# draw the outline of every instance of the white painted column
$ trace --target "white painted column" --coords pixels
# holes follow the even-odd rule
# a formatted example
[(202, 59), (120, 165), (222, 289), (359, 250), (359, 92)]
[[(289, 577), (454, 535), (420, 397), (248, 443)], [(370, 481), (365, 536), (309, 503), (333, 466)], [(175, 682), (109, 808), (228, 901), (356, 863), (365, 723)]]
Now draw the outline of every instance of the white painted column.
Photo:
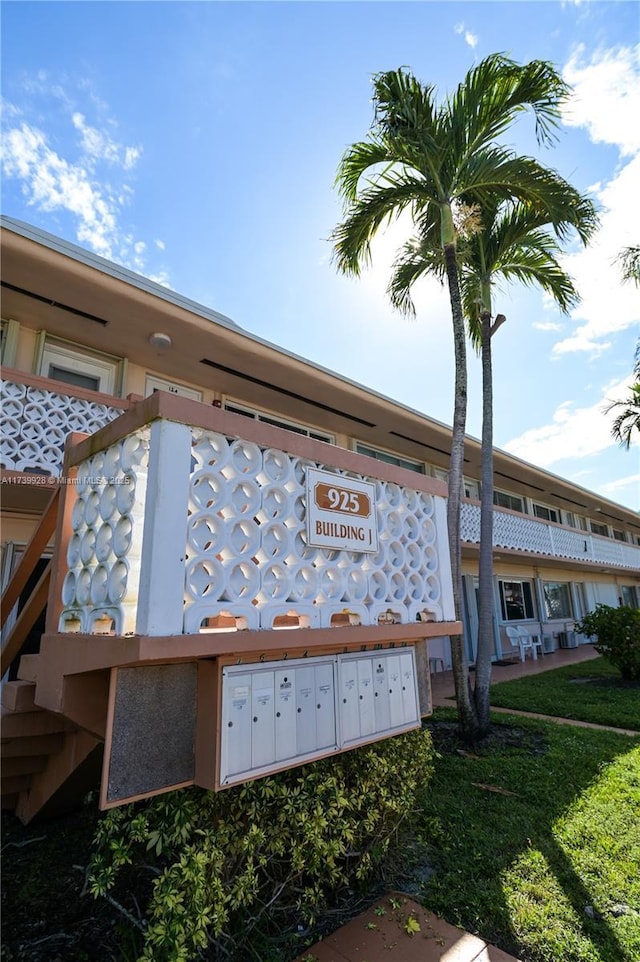
[(140, 635), (159, 636), (182, 634), (187, 520), (191, 461), (191, 427), (161, 419), (151, 423), (150, 448), (136, 631)]
[(447, 506), (446, 499), (439, 497), (434, 497), (434, 519), (436, 527), (436, 536), (439, 566), (438, 574), (440, 580), (442, 616), (445, 621), (455, 621), (455, 616), (452, 577), (447, 524)]

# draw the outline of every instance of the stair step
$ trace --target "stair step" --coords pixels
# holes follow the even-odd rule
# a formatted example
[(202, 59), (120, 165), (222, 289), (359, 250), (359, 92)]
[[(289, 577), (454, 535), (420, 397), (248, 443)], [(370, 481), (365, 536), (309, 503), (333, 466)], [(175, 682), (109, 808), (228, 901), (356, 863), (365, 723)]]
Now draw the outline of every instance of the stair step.
[(2, 778), (20, 775), (29, 775), (43, 771), (46, 766), (47, 760), (47, 755), (31, 755), (15, 757), (5, 757), (3, 752), (1, 767)]
[(26, 654), (21, 657), (18, 669), (18, 675), (19, 679), (35, 683), (37, 680), (38, 665), (40, 656), (37, 654)]
[(64, 734), (60, 732), (53, 734), (37, 735), (20, 738), (12, 738), (2, 743), (1, 752), (3, 759), (43, 755), (47, 756), (60, 751), (64, 743)]
[(36, 685), (32, 682), (23, 680), (7, 681), (2, 687), (2, 707), (14, 712), (25, 712), (37, 710), (34, 700)]
[(2, 795), (12, 795), (26, 791), (30, 786), (31, 780), (31, 776), (27, 774), (25, 775), (17, 775), (6, 778), (4, 776), (1, 781), (1, 791)]
[(3, 706), (1, 714), (2, 727), (1, 732), (3, 744), (6, 740), (15, 738), (19, 739), (31, 736), (52, 734), (71, 730), (75, 727), (62, 716), (41, 709), (29, 712), (13, 712), (6, 710)]

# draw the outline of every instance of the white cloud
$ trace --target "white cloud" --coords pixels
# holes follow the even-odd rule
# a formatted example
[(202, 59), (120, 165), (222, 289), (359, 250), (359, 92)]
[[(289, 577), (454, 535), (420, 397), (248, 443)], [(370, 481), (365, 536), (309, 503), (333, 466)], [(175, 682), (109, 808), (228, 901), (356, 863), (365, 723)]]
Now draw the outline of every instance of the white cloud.
[(556, 409), (551, 423), (527, 431), (520, 436), (511, 440), (503, 446), (506, 451), (529, 462), (544, 468), (560, 461), (598, 454), (616, 444), (611, 434), (611, 425), (616, 415), (615, 411), (606, 416), (604, 409), (611, 400), (624, 398), (628, 393), (632, 380), (630, 376), (620, 381), (607, 385), (596, 403), (587, 407), (577, 408), (573, 401), (565, 401)]
[(638, 243), (638, 222), (635, 201), (640, 194), (640, 128), (631, 118), (640, 115), (640, 70), (636, 61), (636, 52), (632, 47), (597, 52), (589, 62), (583, 64), (584, 48), (580, 47), (571, 57), (563, 74), (575, 90), (564, 119), (570, 125), (585, 127), (593, 142), (618, 146), (622, 164), (608, 182), (600, 183), (593, 188), (601, 208), (601, 227), (588, 248), (568, 255), (562, 262), (574, 280), (583, 300), (571, 314), (576, 325), (572, 333), (553, 347), (553, 357), (575, 352), (588, 352), (595, 356), (610, 348), (612, 335), (636, 325), (639, 319), (637, 290), (621, 281), (620, 267), (616, 260), (623, 247)]
[(640, 125), (632, 118), (640, 116), (640, 76), (638, 65), (640, 46), (616, 48), (597, 52), (588, 63), (582, 63), (585, 51), (584, 45), (580, 45), (571, 56), (563, 71), (564, 79), (573, 87), (574, 93), (564, 113), (563, 120), (569, 126), (586, 127), (593, 143), (605, 143), (619, 146), (622, 157), (632, 155), (640, 151)]
[(78, 221), (77, 238), (103, 256), (110, 257), (116, 229), (116, 204), (97, 184), (91, 182), (89, 170), (77, 164), (70, 164), (48, 145), (45, 135), (39, 130), (24, 123), (7, 131), (4, 136), (3, 171), (5, 177), (14, 177), (19, 179), (28, 204), (47, 212), (64, 209), (75, 215)]
[[(117, 125), (108, 117), (99, 127), (88, 122), (85, 114), (74, 107), (62, 88), (49, 77), (39, 75), (25, 83), (24, 90), (36, 104), (35, 111), (38, 116), (47, 115), (51, 130), (45, 133), (40, 127), (28, 122), (27, 113), (32, 104), (28, 101), (21, 107), (5, 103), (3, 113), (4, 122), (2, 167), (5, 183), (16, 180), (28, 206), (45, 213), (69, 213), (75, 218), (76, 241), (101, 255), (144, 273), (147, 244), (124, 232), (120, 224), (123, 208), (130, 203), (133, 193), (131, 186), (123, 182), (123, 175), (131, 169), (141, 156), (141, 147), (124, 146), (112, 138), (110, 131)], [(62, 106), (62, 113), (50, 109), (52, 101)], [(106, 164), (109, 171), (108, 179), (101, 174)], [(161, 283), (169, 283), (163, 274)]]
[(534, 329), (538, 330), (543, 332), (548, 331), (556, 332), (562, 330), (563, 324), (556, 322), (534, 322), (533, 325)]
[(465, 28), (465, 24), (462, 22), (458, 22), (454, 27), (454, 32), (459, 35), (463, 36), (466, 43), (474, 50), (478, 43), (478, 35), (474, 34), (469, 30)]
[(160, 240), (161, 239), (156, 239), (154, 242), (157, 248), (164, 251), (166, 246), (164, 241)]

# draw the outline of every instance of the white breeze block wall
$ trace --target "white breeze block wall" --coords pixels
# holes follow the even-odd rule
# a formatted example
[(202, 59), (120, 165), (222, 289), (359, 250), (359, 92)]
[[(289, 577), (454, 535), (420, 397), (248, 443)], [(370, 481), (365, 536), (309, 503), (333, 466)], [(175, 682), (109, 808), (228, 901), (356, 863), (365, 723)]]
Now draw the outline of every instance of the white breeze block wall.
[[(279, 450), (201, 430), (193, 430), (194, 465), (189, 492), (185, 584), (185, 632), (197, 632), (204, 618), (226, 613), (245, 619), (247, 627), (271, 628), (276, 617), (294, 610), (310, 626), (328, 626), (336, 613), (350, 612), (363, 625), (375, 625), (389, 610), (399, 624), (421, 620), (454, 620), (444, 499), (292, 456)], [(310, 467), (375, 483), (379, 539), (378, 554), (316, 548), (306, 543), (306, 471)]]
[(124, 409), (106, 405), (64, 394), (3, 380), (0, 395), (2, 409), (0, 438), (1, 452), (0, 460), (2, 467), (9, 470), (24, 471), (42, 470), (53, 476), (60, 476), (62, 468), (65, 440), (70, 432), (94, 433), (120, 415)]
[[(406, 624), (422, 620), (455, 620), (446, 525), (446, 499), (296, 457), (283, 451), (181, 424), (160, 420), (81, 463), (63, 591), (60, 631), (136, 633), (156, 636), (198, 632), (206, 619), (229, 615), (237, 619), (238, 627), (271, 629), (277, 617), (295, 612), (302, 626), (325, 627), (337, 613), (353, 624), (377, 625), (380, 620)], [(376, 554), (309, 546), (306, 533), (306, 474), (309, 467), (374, 483), (379, 542)]]

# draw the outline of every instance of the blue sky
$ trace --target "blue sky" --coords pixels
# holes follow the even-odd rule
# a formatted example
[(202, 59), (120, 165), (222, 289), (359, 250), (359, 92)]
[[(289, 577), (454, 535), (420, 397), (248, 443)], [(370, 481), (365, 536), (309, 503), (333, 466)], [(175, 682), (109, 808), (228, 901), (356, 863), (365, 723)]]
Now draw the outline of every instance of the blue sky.
[[(561, 69), (574, 90), (556, 148), (537, 151), (530, 122), (520, 123), (509, 140), (518, 151), (534, 152), (602, 205), (602, 228), (589, 250), (571, 249), (565, 262), (584, 299), (570, 317), (562, 317), (539, 294), (514, 287), (501, 293), (494, 306), (509, 318), (494, 341), (496, 445), (633, 509), (640, 506), (639, 450), (623, 451), (611, 439), (604, 405), (628, 392), (638, 329), (640, 292), (621, 280), (614, 259), (623, 246), (637, 243), (640, 188), (640, 8), (636, 2), (420, 2), (68, 2), (5, 2), (2, 9), (3, 211), (135, 269), (228, 316), (245, 329), (449, 424), (452, 418), (453, 347), (447, 297), (434, 281), (416, 288), (417, 321), (408, 321), (393, 311), (384, 295), (393, 251), (408, 234), (409, 224), (394, 225), (375, 247), (373, 267), (359, 281), (337, 276), (328, 239), (342, 212), (332, 181), (344, 149), (365, 136), (371, 121), (371, 75), (404, 65), (444, 94), (462, 79), (468, 68), (491, 52), (502, 51), (518, 61), (549, 59)], [(479, 438), (481, 399), (479, 362), (470, 355), (468, 432)]]

